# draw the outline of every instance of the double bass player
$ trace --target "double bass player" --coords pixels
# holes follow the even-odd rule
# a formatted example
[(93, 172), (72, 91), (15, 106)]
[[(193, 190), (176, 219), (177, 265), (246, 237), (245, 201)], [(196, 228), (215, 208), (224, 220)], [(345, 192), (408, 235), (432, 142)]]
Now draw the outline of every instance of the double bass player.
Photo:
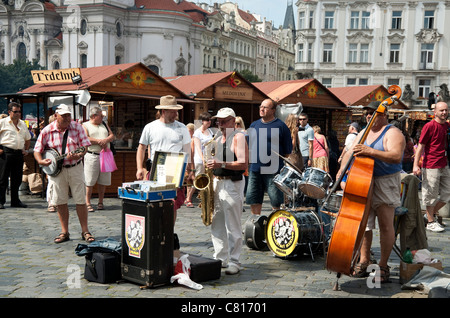
[[(386, 110), (382, 113), (378, 113), (368, 133), (364, 143), (358, 143), (366, 129), (362, 130), (347, 153), (343, 157), (341, 168), (338, 173), (339, 176), (346, 171), (342, 171), (351, 155), (369, 157), (374, 159), (373, 178), (373, 188), (370, 206), (370, 212), (368, 217), (367, 226), (362, 239), (359, 262), (354, 266), (352, 276), (359, 277), (364, 277), (369, 275), (367, 268), (371, 263), (370, 254), (370, 250), (372, 243), (373, 235), (372, 231), (375, 227), (375, 217), (377, 217), (379, 226), (381, 254), (379, 262), (379, 275), (381, 283), (389, 282), (390, 272), (389, 267), (387, 263), (395, 241), (394, 220), (395, 208), (401, 205), (400, 197), (401, 187), (400, 173), (402, 169), (402, 156), (405, 146), (405, 139), (401, 131), (388, 123), (388, 116)], [(365, 109), (367, 122), (369, 122), (374, 113), (378, 108), (381, 102), (371, 102)]]

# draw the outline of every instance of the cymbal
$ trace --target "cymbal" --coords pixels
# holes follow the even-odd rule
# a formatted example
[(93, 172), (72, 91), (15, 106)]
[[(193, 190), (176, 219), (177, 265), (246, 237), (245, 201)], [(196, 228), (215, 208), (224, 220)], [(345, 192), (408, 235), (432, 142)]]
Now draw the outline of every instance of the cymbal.
[(276, 154), (281, 158), (288, 164), (292, 167), (298, 172), (301, 174), (302, 173), (300, 169), (289, 159), (285, 157), (284, 157), (275, 151), (272, 151)]

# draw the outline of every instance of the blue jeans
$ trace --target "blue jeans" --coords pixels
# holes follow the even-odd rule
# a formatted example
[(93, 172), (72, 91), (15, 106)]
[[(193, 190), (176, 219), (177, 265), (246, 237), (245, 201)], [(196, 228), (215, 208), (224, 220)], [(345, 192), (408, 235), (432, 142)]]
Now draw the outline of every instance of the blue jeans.
[(264, 192), (267, 192), (272, 206), (274, 208), (279, 208), (284, 201), (283, 192), (278, 189), (273, 181), (276, 174), (262, 174), (258, 172), (249, 171), (249, 176), (247, 189), (246, 196), (246, 203), (250, 205), (255, 204), (262, 204), (263, 202)]

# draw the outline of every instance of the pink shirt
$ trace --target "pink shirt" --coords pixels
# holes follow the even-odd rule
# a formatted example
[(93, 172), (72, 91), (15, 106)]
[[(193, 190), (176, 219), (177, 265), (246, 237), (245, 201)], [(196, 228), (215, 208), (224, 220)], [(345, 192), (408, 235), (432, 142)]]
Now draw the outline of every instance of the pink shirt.
[[(318, 137), (315, 137), (313, 143), (313, 158), (315, 158), (327, 156), (327, 153), (325, 149), (324, 149), (326, 141), (325, 138), (321, 137), (317, 138)], [(323, 148), (322, 146), (323, 144)]]
[(439, 124), (436, 120), (432, 120), (423, 126), (420, 138), (419, 143), (424, 145), (423, 168), (443, 168), (447, 166), (447, 158), (446, 154), (447, 144), (447, 132), (450, 126), (449, 123)]
[[(57, 150), (61, 155), (62, 151), (62, 143), (65, 131), (60, 131), (57, 127), (57, 123), (58, 122), (54, 121), (43, 129), (39, 135), (33, 151), (42, 153), (48, 149), (53, 149)], [(91, 144), (81, 124), (74, 121), (70, 123), (65, 153), (71, 152), (77, 149), (82, 146), (87, 147), (91, 145)], [(78, 162), (75, 160), (68, 160), (66, 157), (64, 160), (64, 165), (72, 165)]]

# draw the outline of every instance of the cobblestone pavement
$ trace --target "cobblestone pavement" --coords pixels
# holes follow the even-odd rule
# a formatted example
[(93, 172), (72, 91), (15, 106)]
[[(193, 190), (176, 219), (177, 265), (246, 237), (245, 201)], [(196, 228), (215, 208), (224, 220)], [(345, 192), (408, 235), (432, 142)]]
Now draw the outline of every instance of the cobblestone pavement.
[[(0, 297), (5, 298), (29, 297), (56, 298), (128, 297), (149, 298), (236, 298), (240, 299), (257, 298), (424, 298), (428, 297), (416, 291), (402, 290), (399, 281), (399, 258), (393, 251), (389, 261), (392, 283), (381, 285), (381, 288), (369, 288), (365, 278), (360, 279), (343, 276), (339, 279), (340, 290), (334, 292), (333, 287), (337, 275), (325, 269), (325, 259), (320, 253), (315, 255), (313, 260), (309, 254), (293, 259), (284, 259), (274, 256), (272, 252), (251, 249), (244, 245), (241, 258), (243, 269), (238, 275), (226, 275), (223, 270), (220, 279), (202, 282), (203, 289), (197, 291), (180, 285), (166, 285), (151, 289), (140, 289), (138, 285), (128, 282), (109, 284), (100, 284), (89, 282), (83, 278), (85, 260), (74, 253), (77, 244), (82, 243), (80, 229), (73, 202), (69, 202), (71, 240), (61, 244), (53, 244), (53, 238), (61, 231), (57, 214), (47, 212), (46, 201), (39, 196), (21, 195), (22, 201), (28, 204), (28, 208), (10, 208), (8, 200), (4, 210), (0, 210)], [(179, 237), (182, 252), (190, 254), (212, 257), (213, 251), (210, 235), (210, 228), (202, 225), (199, 208), (188, 208), (184, 206), (179, 210), (175, 230)], [(121, 230), (122, 199), (109, 198), (104, 201), (106, 209), (89, 214), (89, 222), (90, 230), (98, 240), (109, 238), (120, 240)], [(448, 227), (444, 233), (427, 233), (430, 247), (433, 257), (442, 260), (445, 272), (450, 272), (449, 245)], [(373, 251), (375, 258), (379, 258), (378, 234), (375, 230)], [(249, 206), (245, 206), (246, 210), (243, 214), (243, 224), (250, 214)], [(271, 212), (265, 203), (262, 214), (269, 216)], [(443, 219), (449, 225), (449, 219)], [(94, 206), (98, 199), (93, 199)]]

